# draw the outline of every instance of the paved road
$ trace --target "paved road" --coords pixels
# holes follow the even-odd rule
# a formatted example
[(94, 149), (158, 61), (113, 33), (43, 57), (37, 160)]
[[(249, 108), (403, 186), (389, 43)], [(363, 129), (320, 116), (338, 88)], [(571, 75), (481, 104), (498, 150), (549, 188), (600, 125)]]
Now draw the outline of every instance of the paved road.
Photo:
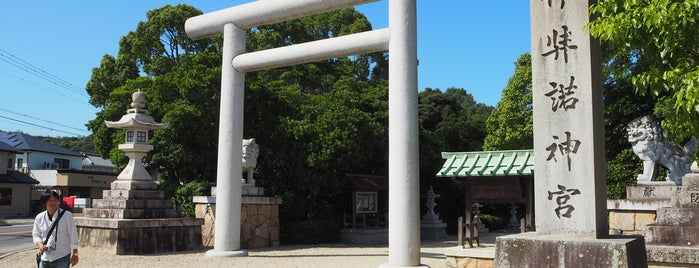
[(0, 259), (8, 254), (15, 252), (33, 248), (35, 247), (32, 242), (32, 238), (31, 234), (32, 224), (19, 224), (21, 225), (0, 226)]

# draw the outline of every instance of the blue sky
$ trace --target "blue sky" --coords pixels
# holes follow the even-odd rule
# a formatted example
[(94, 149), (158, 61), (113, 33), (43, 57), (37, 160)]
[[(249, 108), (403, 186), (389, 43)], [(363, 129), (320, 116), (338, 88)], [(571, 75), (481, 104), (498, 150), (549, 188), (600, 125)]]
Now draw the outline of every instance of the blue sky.
[[(136, 29), (138, 21), (145, 21), (145, 14), (149, 10), (169, 4), (173, 5), (181, 3), (192, 5), (206, 13), (245, 3), (252, 0), (213, 1), (209, 0), (180, 1), (148, 0), (99, 1), (76, 0), (72, 1), (1, 1), (0, 9), (4, 11), (0, 19), (0, 74), (0, 131), (22, 131), (31, 135), (58, 136), (85, 136), (90, 134), (84, 125), (99, 111), (88, 103), (88, 96), (84, 89), (93, 68), (98, 67), (104, 53), (116, 56), (119, 38)], [(502, 91), (514, 70), (514, 63), (518, 55), (530, 51), (529, 1), (495, 0), (488, 1), (454, 0), (434, 1), (418, 0), (418, 89), (437, 88), (444, 90), (450, 87), (464, 88), (475, 97), (476, 101), (493, 106), (497, 105)], [(368, 17), (375, 29), (387, 27), (388, 1), (383, 0), (355, 7)]]

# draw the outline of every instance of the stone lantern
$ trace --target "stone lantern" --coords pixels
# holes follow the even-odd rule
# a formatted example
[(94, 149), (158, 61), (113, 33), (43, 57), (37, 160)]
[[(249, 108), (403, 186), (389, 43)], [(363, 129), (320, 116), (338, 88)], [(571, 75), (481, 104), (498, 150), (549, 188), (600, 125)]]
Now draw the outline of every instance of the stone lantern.
[(118, 179), (111, 184), (111, 189), (103, 191), (103, 199), (93, 199), (92, 207), (83, 209), (83, 217), (75, 217), (81, 247), (92, 247), (119, 255), (145, 254), (176, 251), (186, 251), (202, 247), (202, 237), (201, 226), (204, 222), (204, 219), (182, 218), (173, 206), (172, 200), (165, 198), (165, 193), (160, 190), (142, 164), (142, 159), (154, 147), (148, 143), (148, 134), (151, 130), (168, 128), (168, 124), (155, 122), (145, 109), (146, 95), (139, 91), (132, 95), (131, 109), (117, 122), (104, 121), (108, 127), (125, 130), (125, 143), (118, 146), (129, 158), (128, 164), (118, 176)]
[(118, 176), (118, 180), (112, 183), (121, 186), (120, 189), (157, 189), (157, 185), (153, 181), (150, 175), (143, 166), (142, 161), (146, 154), (153, 149), (153, 145), (148, 144), (149, 139), (148, 134), (150, 130), (160, 129), (164, 129), (168, 127), (168, 123), (158, 123), (150, 116), (145, 108), (146, 100), (145, 94), (139, 90), (132, 95), (131, 109), (128, 109), (126, 114), (117, 122), (104, 121), (109, 128), (125, 129), (125, 143), (119, 145), (119, 149), (125, 153), (129, 158), (128, 164)]

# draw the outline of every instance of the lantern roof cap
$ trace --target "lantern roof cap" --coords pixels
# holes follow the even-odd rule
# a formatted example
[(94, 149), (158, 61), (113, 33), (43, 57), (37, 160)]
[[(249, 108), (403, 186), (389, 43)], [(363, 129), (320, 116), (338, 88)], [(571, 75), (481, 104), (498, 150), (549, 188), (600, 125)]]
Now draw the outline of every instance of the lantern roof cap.
[(123, 115), (119, 121), (105, 121), (106, 125), (111, 128), (126, 129), (151, 130), (154, 129), (166, 129), (170, 124), (157, 122), (147, 113), (149, 112), (145, 109), (146, 103), (146, 97), (144, 93), (139, 90), (134, 93), (133, 92), (131, 106), (133, 108), (127, 110), (127, 114)]

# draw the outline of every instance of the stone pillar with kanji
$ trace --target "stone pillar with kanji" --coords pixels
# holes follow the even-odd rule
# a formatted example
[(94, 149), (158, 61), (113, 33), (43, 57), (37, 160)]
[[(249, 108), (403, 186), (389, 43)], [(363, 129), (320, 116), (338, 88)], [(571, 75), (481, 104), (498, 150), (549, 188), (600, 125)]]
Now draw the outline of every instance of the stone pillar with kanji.
[(592, 267), (646, 267), (645, 248), (643, 238), (611, 239), (608, 235), (606, 200), (605, 136), (603, 115), (600, 46), (586, 31), (585, 26), (590, 21), (589, 6), (595, 1), (530, 0), (532, 43), (532, 81), (535, 172), (535, 197), (536, 232), (500, 237), (496, 241), (495, 267), (572, 267), (582, 264)]

